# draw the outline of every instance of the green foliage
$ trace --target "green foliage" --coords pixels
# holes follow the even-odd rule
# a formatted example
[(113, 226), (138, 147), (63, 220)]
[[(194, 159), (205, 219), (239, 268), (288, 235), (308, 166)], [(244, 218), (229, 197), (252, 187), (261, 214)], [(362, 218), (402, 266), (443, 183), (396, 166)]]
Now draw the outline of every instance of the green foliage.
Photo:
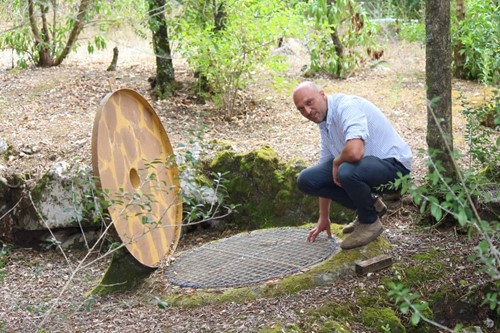
[(418, 42), (425, 45), (425, 35), (426, 37), (425, 25), (421, 21), (417, 21), (413, 20), (414, 21), (402, 22), (399, 27), (400, 31), (399, 33), (399, 37), (410, 42)]
[[(498, 160), (499, 140), (491, 140), (492, 133), (485, 127), (479, 125), (485, 114), (491, 113), (490, 109), (495, 110), (495, 122), (498, 118), (498, 96), (495, 94), (495, 102), (491, 104), (486, 104), (475, 110), (465, 107), (465, 113), (468, 120), (467, 131), (467, 137), (470, 144), (470, 160), (477, 162), (468, 170), (461, 173), (455, 161), (455, 167), (458, 171), (458, 183), (444, 177), (443, 168), (439, 161), (434, 160), (432, 153), (428, 161), (432, 171), (425, 177), (423, 185), (417, 186), (410, 183), (409, 176), (400, 178), (392, 185), (396, 187), (401, 187), (403, 192), (408, 191), (416, 204), (420, 206), (421, 212), (429, 212), (434, 219), (440, 222), (447, 216), (452, 217), (463, 229), (468, 231), (470, 235), (474, 234), (478, 236), (480, 240), (476, 248), (476, 252), (469, 259), (478, 264), (480, 272), (489, 277), (491, 283), (497, 285), (500, 274), (498, 267), (500, 256), (497, 239), (500, 226), (499, 221), (486, 221), (481, 218), (477, 210), (474, 198), (481, 198), (494, 183), (498, 184)], [(409, 289), (405, 286), (392, 284), (390, 294), (400, 306), (400, 310), (405, 313), (412, 309), (412, 323), (418, 323), (422, 316), (417, 300), (419, 294), (411, 294)], [(500, 301), (498, 295), (498, 288), (485, 292), (482, 303), (500, 314)], [(493, 183), (489, 177), (493, 177)]]
[(464, 77), (486, 83), (495, 83), (499, 81), (500, 57), (500, 3), (495, 0), (465, 0), (466, 6), (465, 18), (459, 22), (455, 22), (454, 32), (452, 36), (452, 40), (458, 40), (460, 47), (459, 53), (464, 57), (463, 72)]
[[(453, 10), (451, 14), (452, 25), (451, 30), (453, 45), (460, 45), (459, 54), (461, 54), (464, 60), (462, 76), (467, 79), (476, 80), (485, 83), (494, 83), (498, 82), (500, 63), (500, 3), (495, 0), (465, 0), (465, 18), (459, 22)], [(370, 11), (374, 17), (392, 18), (397, 19), (396, 25), (399, 32), (399, 37), (407, 41), (425, 43), (424, 9), (425, 0), (408, 0), (402, 1), (392, 0), (380, 1), (370, 0), (365, 5)]]
[(467, 120), (466, 131), (466, 138), (469, 145), (470, 152), (469, 157), (469, 168), (474, 167), (480, 171), (479, 173), (483, 175), (492, 182), (500, 182), (500, 137), (499, 133), (500, 125), (500, 95), (499, 91), (495, 91), (491, 100), (478, 107), (473, 107), (462, 100), (463, 114)]
[(223, 181), (226, 173), (216, 172), (209, 172), (205, 166), (204, 158), (206, 157), (207, 145), (202, 142), (202, 129), (197, 133), (193, 133), (194, 137), (186, 143), (181, 143), (176, 150), (176, 156), (181, 176), (181, 191), (183, 202), (183, 224), (194, 224), (220, 217), (236, 209), (236, 205), (226, 203), (228, 194)]
[(382, 17), (389, 18), (394, 18), (405, 21), (412, 20), (417, 20), (421, 18), (423, 10), (425, 4), (425, 0), (382, 0), (384, 1), (376, 0), (369, 0), (364, 2), (364, 6), (368, 9), (372, 16), (382, 18)]
[(386, 308), (374, 308), (368, 307), (364, 308), (361, 314), (363, 322), (367, 326), (375, 329), (378, 331), (384, 330), (384, 328), (390, 332), (395, 333), (402, 333), (406, 332), (406, 331), (400, 320), (396, 315), (392, 309)]
[(235, 114), (240, 90), (244, 89), (253, 71), (262, 64), (274, 70), (282, 70), (283, 66), (279, 57), (270, 55), (279, 37), (284, 37), (296, 34), (300, 28), (300, 20), (288, 6), (286, 2), (274, 0), (256, 1), (229, 0), (212, 2), (200, 0), (188, 2), (180, 17), (174, 19), (175, 29), (172, 38), (178, 41), (181, 54), (186, 58), (190, 65), (197, 73), (199, 80), (200, 93), (210, 92), (223, 117), (229, 119)]
[(344, 78), (361, 64), (366, 61), (366, 57), (378, 48), (374, 39), (377, 32), (377, 27), (369, 18), (363, 7), (350, 0), (338, 0), (330, 4), (329, 0), (316, 0), (308, 2), (304, 9), (313, 30), (307, 37), (307, 43), (311, 57), (310, 69), (314, 73), (325, 72), (336, 77)]
[[(6, 19), (9, 24), (9, 28), (0, 34), (0, 50), (11, 49), (16, 55), (16, 65), (24, 69), (30, 64), (42, 65), (41, 58), (43, 52), (47, 51), (45, 55), (51, 58), (52, 64), (57, 64), (56, 60), (63, 55), (66, 49), (73, 51), (79, 46), (79, 41), (72, 38), (77, 38), (81, 30), (74, 30), (80, 5), (84, 0), (71, 0), (62, 2), (39, 0), (33, 0), (33, 20), (30, 21), (28, 6), (25, 1), (0, 1), (0, 7), (13, 14)], [(103, 34), (111, 28), (115, 28), (123, 24), (137, 25), (136, 17), (142, 17), (145, 12), (143, 0), (128, 0), (112, 1), (98, 0), (91, 1), (82, 19), (85, 26), (91, 29), (93, 36), (87, 40), (87, 49), (90, 54), (96, 49), (102, 49), (106, 47), (106, 40)], [(35, 37), (34, 30), (39, 31), (40, 37)]]
[(418, 325), (422, 318), (424, 318), (423, 314), (428, 311), (429, 307), (427, 303), (420, 300), (420, 295), (417, 293), (411, 293), (409, 288), (400, 283), (389, 282), (387, 286), (391, 289), (388, 293), (389, 296), (394, 299), (396, 303), (399, 307), (399, 309), (403, 314), (407, 314), (411, 313), (411, 317), (410, 321), (412, 325)]
[(92, 176), (90, 172), (84, 169), (78, 169), (75, 173), (66, 189), (71, 193), (72, 211), (74, 215), (74, 222), (80, 226), (84, 224), (98, 225), (102, 223), (109, 223), (110, 221), (109, 215), (107, 211), (108, 207), (113, 203), (109, 198), (108, 192), (100, 190), (96, 185), (97, 179)]

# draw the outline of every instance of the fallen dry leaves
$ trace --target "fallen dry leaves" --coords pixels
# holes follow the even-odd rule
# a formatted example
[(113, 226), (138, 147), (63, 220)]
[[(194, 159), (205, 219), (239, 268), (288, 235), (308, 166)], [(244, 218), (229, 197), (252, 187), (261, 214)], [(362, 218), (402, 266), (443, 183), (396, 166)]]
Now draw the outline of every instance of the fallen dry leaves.
[[(60, 161), (91, 163), (90, 148), (94, 116), (101, 99), (111, 91), (110, 82), (114, 82), (115, 88), (124, 87), (133, 88), (150, 101), (163, 123), (174, 147), (193, 138), (193, 133), (204, 127), (203, 140), (222, 139), (231, 141), (237, 151), (243, 152), (266, 145), (274, 147), (283, 161), (300, 158), (312, 164), (317, 158), (319, 141), (317, 128), (306, 120), (294, 109), (289, 90), (277, 92), (266, 80), (251, 84), (245, 94), (250, 103), (242, 104), (240, 112), (231, 122), (224, 122), (213, 116), (213, 104), (196, 104), (186, 93), (192, 74), (177, 58), (178, 80), (183, 85), (178, 95), (166, 101), (151, 101), (147, 79), (154, 73), (154, 61), (151, 56), (148, 61), (134, 62), (132, 58), (120, 63), (116, 72), (105, 72), (108, 63), (73, 61), (56, 68), (15, 71), (0, 70), (0, 136), (18, 151), (3, 163), (8, 172), (26, 174), (32, 184), (48, 170), (53, 163)], [(383, 278), (398, 274), (392, 268), (363, 277), (355, 277), (334, 282), (331, 286), (318, 288), (274, 299), (259, 299), (239, 304), (212, 305), (194, 309), (159, 308), (157, 296), (177, 287), (169, 285), (160, 268), (143, 287), (134, 292), (104, 297), (90, 297), (84, 296), (103, 274), (108, 263), (106, 259), (77, 275), (46, 326), (49, 332), (253, 332), (278, 322), (285, 324), (300, 323), (303, 312), (331, 301), (340, 303), (353, 301), (361, 291), (381, 287)], [(425, 148), (426, 112), (425, 106), (423, 50), (403, 43), (396, 45), (388, 45), (385, 54), (386, 64), (362, 71), (344, 81), (321, 78), (316, 80), (329, 92), (342, 92), (366, 97), (381, 107), (401, 134), (411, 145), (415, 154), (414, 172), (416, 176), (424, 174), (426, 169), (418, 150)], [(15, 248), (5, 268), (0, 288), (0, 332), (34, 332), (70, 273), (65, 261), (58, 252)], [(422, 295), (428, 294), (441, 283), (447, 283), (453, 288), (463, 288), (457, 281), (467, 281), (468, 285), (481, 283), (481, 278), (465, 259), (471, 253), (474, 243), (451, 231), (415, 230), (414, 217), (416, 213), (413, 206), (397, 207), (387, 219), (385, 235), (393, 246), (390, 252), (396, 262), (411, 266), (413, 255), (431, 248), (464, 258), (464, 264), (458, 267), (450, 265), (447, 279), (421, 288)], [(219, 231), (198, 230), (185, 236), (181, 243), (182, 250), (221, 236)], [(290, 79), (296, 78), (302, 65), (308, 62), (299, 49), (290, 58)], [(454, 81), (454, 89), (468, 95), (481, 94), (481, 87), (465, 81)], [(458, 136), (463, 135), (463, 122), (458, 115), (454, 126)], [(355, 332), (371, 332), (357, 323), (345, 323)], [(71, 260), (76, 262), (81, 254), (69, 253)]]

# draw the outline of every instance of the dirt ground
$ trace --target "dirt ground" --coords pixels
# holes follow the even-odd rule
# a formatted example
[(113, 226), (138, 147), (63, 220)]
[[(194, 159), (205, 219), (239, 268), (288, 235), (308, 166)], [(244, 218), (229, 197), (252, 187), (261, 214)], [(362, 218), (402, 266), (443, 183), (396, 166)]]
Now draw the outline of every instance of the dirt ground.
[[(89, 56), (83, 51), (73, 55), (59, 67), (46, 69), (8, 70), (12, 60), (10, 52), (0, 54), (0, 137), (16, 149), (7, 161), (0, 162), (0, 171), (4, 173), (21, 173), (34, 182), (55, 163), (61, 161), (91, 163), (90, 146), (94, 116), (101, 99), (115, 88), (132, 88), (148, 99), (160, 117), (174, 148), (192, 138), (192, 133), (203, 127), (202, 140), (221, 139), (232, 141), (235, 149), (242, 152), (268, 145), (276, 149), (281, 159), (301, 158), (312, 164), (318, 156), (319, 138), (317, 128), (296, 112), (290, 97), (293, 84), (283, 89), (274, 89), (264, 74), (249, 86), (245, 94), (247, 102), (241, 105), (241, 113), (231, 121), (222, 121), (212, 115), (213, 104), (198, 105), (185, 93), (192, 79), (192, 73), (181, 58), (175, 57), (176, 77), (183, 87), (176, 96), (166, 101), (154, 101), (150, 99), (148, 77), (154, 75), (154, 60), (148, 43), (116, 36), (104, 51)], [(85, 269), (74, 277), (51, 317), (46, 322), (47, 332), (254, 332), (267, 325), (278, 322), (285, 324), (300, 323), (300, 315), (329, 301), (342, 303), (371, 288), (381, 288), (383, 278), (398, 274), (392, 268), (367, 276), (340, 280), (328, 286), (274, 299), (260, 299), (240, 304), (213, 305), (194, 309), (158, 308), (157, 303), (158, 292), (175, 288), (167, 283), (162, 266), (137, 292), (100, 298), (84, 296), (103, 274), (108, 263), (107, 259)], [(417, 178), (426, 172), (424, 158), (420, 151), (426, 147), (425, 62), (424, 50), (420, 45), (388, 40), (384, 42), (384, 57), (380, 63), (364, 68), (345, 80), (335, 80), (324, 77), (314, 79), (329, 93), (342, 92), (366, 97), (379, 106), (411, 146), (415, 155), (414, 173)], [(66, 258), (54, 251), (41, 252), (26, 248), (15, 248), (2, 274), (0, 316), (0, 332), (34, 332), (58, 293), (71, 278), (71, 271), (83, 254), (69, 251)], [(472, 285), (481, 283), (482, 278), (465, 259), (472, 251), (475, 242), (452, 230), (422, 230), (416, 227), (417, 211), (411, 204), (396, 203), (384, 223), (387, 229), (384, 234), (392, 244), (390, 253), (395, 260), (411, 265), (412, 255), (434, 249), (465, 258), (463, 264), (456, 267), (449, 263), (449, 274), (444, 281), (434, 281), (435, 285), (448, 283), (454, 289), (466, 288), (459, 281)], [(464, 122), (460, 114), (460, 95), (479, 103), (484, 98), (485, 86), (456, 79), (453, 83), (455, 144), (465, 151)], [(303, 80), (299, 72), (307, 62), (307, 54), (300, 42), (291, 40), (278, 52), (288, 55), (289, 69), (285, 76), (292, 82)], [(198, 230), (187, 235), (181, 243), (178, 252), (221, 236), (205, 230)], [(117, 72), (106, 72), (115, 44), (120, 48)], [(352, 332), (373, 332), (359, 323), (349, 323)], [(424, 294), (433, 290), (433, 286), (425, 286)]]

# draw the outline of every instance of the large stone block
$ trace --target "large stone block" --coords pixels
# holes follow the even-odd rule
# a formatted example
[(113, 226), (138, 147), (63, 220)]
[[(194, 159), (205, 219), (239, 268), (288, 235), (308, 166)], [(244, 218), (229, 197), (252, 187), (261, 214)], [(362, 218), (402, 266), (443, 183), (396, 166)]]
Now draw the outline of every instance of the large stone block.
[(79, 224), (86, 226), (93, 225), (94, 221), (94, 214), (96, 214), (94, 200), (90, 194), (94, 185), (92, 179), (90, 167), (86, 166), (72, 166), (66, 162), (58, 162), (52, 166), (48, 172), (40, 179), (32, 189), (25, 189), (19, 194), (20, 198), (20, 202), (14, 209), (13, 214), (16, 221), (16, 229), (29, 230), (40, 230), (73, 227), (79, 226)]

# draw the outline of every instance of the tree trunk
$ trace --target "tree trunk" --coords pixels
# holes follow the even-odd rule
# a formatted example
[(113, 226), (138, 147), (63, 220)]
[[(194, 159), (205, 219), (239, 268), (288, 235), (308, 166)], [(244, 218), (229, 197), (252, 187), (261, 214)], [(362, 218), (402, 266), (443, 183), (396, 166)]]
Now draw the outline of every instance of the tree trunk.
[(452, 124), (451, 101), (451, 52), (450, 29), (450, 0), (426, 0), (426, 16), (425, 20), (426, 32), (426, 74), (427, 96), (427, 143), (429, 151), (432, 155), (434, 161), (440, 161), (443, 167), (444, 176), (455, 179), (456, 171), (454, 167), (452, 156), (453, 147)]
[[(47, 20), (46, 13), (49, 7), (40, 3), (41, 20), (42, 28), (39, 28), (34, 9), (34, 0), (28, 0), (28, 10), (31, 29), (35, 40), (35, 46), (38, 50), (39, 54), (39, 58), (37, 62), (37, 67), (48, 67), (60, 65), (67, 56), (77, 40), (80, 33), (84, 27), (84, 20), (90, 5), (92, 4), (93, 0), (82, 0), (78, 9), (76, 20), (63, 51), (56, 58), (55, 51), (52, 47), (51, 43), (53, 38), (50, 33)], [(55, 21), (57, 7), (54, 7), (54, 25)]]
[(80, 33), (83, 29), (85, 24), (85, 17), (89, 8), (93, 1), (94, 0), (82, 0), (78, 9), (75, 25), (74, 25), (67, 42), (62, 52), (58, 56), (54, 62), (53, 66), (57, 66), (62, 63), (62, 62), (67, 56), (71, 50), (71, 49), (76, 42)]
[[(463, 67), (465, 61), (464, 57), (460, 52), (461, 48), (462, 50), (462, 45), (459, 39), (457, 38), (453, 46), (454, 71), (454, 76), (458, 78), (465, 78)], [(461, 22), (465, 19), (465, 15), (466, 11), (464, 0), (456, 0), (456, 6), (457, 26), (459, 26)]]
[[(35, 48), (38, 49), (39, 57), (37, 63), (37, 67), (49, 67), (53, 65), (53, 57), (49, 45), (49, 41), (45, 39), (49, 36), (40, 31), (37, 20), (36, 19), (33, 0), (28, 0), (28, 11), (29, 15), (30, 25), (35, 41)], [(42, 9), (42, 21), (46, 22), (45, 15)]]
[[(339, 36), (338, 33), (337, 27), (334, 27), (333, 26), (334, 30), (331, 34), (331, 38), (334, 45), (336, 54), (339, 59), (338, 63), (341, 64), (344, 57), (344, 49)], [(327, 0), (327, 4), (328, 10), (333, 6), (337, 5), (335, 3), (334, 5), (334, 0)], [(341, 68), (342, 67), (338, 66), (336, 75), (339, 77), (341, 76)], [(329, 17), (329, 24), (331, 24), (330, 19)]]
[(165, 18), (164, 9), (166, 4), (166, 0), (147, 0), (150, 15), (149, 22), (150, 28), (152, 32), (153, 47), (156, 58), (156, 83), (155, 92), (158, 98), (162, 99), (170, 97), (173, 94), (175, 81), (174, 70), (169, 42), (167, 22)]
[(112, 60), (110, 64), (107, 69), (107, 71), (115, 71), (116, 69), (118, 58), (119, 51), (117, 46), (116, 45), (113, 49), (113, 55)]
[(220, 31), (225, 29), (225, 23), (227, 14), (226, 13), (223, 0), (222, 0), (218, 6), (215, 0), (213, 1), (214, 19), (214, 33), (216, 33)]

